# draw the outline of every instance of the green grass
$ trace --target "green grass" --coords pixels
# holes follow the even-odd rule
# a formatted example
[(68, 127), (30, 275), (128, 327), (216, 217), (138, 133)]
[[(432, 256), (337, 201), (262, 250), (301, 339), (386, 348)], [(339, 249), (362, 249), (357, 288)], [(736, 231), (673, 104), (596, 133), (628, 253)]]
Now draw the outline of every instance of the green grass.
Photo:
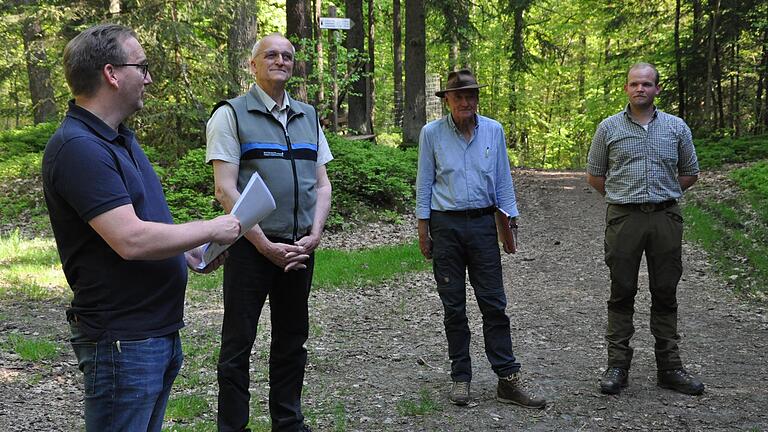
[(333, 410), (334, 426), (333, 432), (347, 432), (347, 422), (348, 418), (346, 408), (342, 402), (337, 402), (334, 406)]
[(420, 253), (417, 245), (413, 243), (406, 245), (400, 245), (352, 251), (343, 251), (330, 249), (326, 250), (322, 249), (317, 251), (313, 285), (319, 288), (332, 288), (344, 286), (355, 286), (361, 284), (372, 285), (399, 274), (416, 271), (428, 270), (431, 266)]
[(210, 406), (207, 400), (202, 396), (186, 394), (180, 395), (172, 395), (168, 403), (165, 419), (173, 421), (188, 421), (198, 417), (210, 410)]
[(419, 392), (419, 396), (418, 400), (403, 399), (397, 402), (397, 409), (400, 414), (404, 416), (417, 416), (430, 414), (441, 410), (441, 408), (427, 388), (422, 388)]
[(17, 334), (10, 334), (5, 345), (6, 349), (15, 353), (23, 360), (35, 362), (43, 360), (49, 360), (58, 356), (59, 351), (57, 343), (38, 338), (25, 336)]
[(42, 300), (66, 297), (72, 295), (63, 274), (54, 241), (50, 238), (24, 239), (17, 229), (8, 236), (0, 236), (0, 298), (26, 298), (34, 300)]
[(721, 202), (707, 201), (690, 203), (684, 207), (684, 216), (686, 220), (686, 237), (699, 243), (709, 254), (711, 260), (720, 274), (734, 286), (737, 291), (745, 293), (768, 292), (768, 242), (768, 227), (763, 220), (755, 219), (753, 209), (748, 203), (734, 198), (733, 202)]
[(191, 424), (174, 424), (167, 428), (162, 429), (163, 432), (216, 432), (217, 428), (215, 421), (202, 421)]

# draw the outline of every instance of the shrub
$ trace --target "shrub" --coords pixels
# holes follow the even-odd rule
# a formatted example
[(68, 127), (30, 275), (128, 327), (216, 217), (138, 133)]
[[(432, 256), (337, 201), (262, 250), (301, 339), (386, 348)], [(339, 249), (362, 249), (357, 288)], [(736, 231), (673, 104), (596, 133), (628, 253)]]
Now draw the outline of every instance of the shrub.
[[(328, 133), (329, 144), (334, 155), (334, 160), (328, 164), (328, 172), (333, 188), (332, 208), (327, 224), (330, 229), (339, 228), (349, 221), (365, 219), (367, 215), (378, 209), (399, 212), (409, 211), (414, 203), (414, 191), (417, 157), (417, 152), (415, 148), (405, 150), (373, 144), (366, 141), (350, 141)], [(205, 149), (200, 148), (190, 150), (175, 165), (159, 170), (163, 182), (167, 200), (176, 223), (197, 219), (208, 219), (223, 213), (215, 198), (212, 166), (204, 163)]]
[(402, 149), (379, 145), (366, 141), (351, 141), (329, 134), (328, 139), (335, 159), (328, 165), (328, 172), (333, 188), (333, 199), (332, 212), (346, 218), (358, 218), (368, 209), (386, 209), (401, 212), (410, 210), (414, 206), (417, 152), (415, 148)]
[(27, 153), (33, 153), (43, 151), (46, 144), (58, 126), (58, 123), (52, 122), (50, 123), (43, 123), (18, 129), (9, 130), (0, 132), (0, 160), (6, 160), (10, 158), (23, 155)]
[(726, 163), (742, 162), (760, 159), (764, 158), (768, 158), (768, 136), (764, 135), (733, 139), (728, 137), (716, 140), (697, 140), (695, 144), (700, 166), (703, 169), (717, 168)]
[(209, 219), (222, 214), (222, 210), (215, 198), (213, 171), (211, 165), (205, 163), (205, 148), (190, 149), (176, 164), (161, 171), (166, 198), (176, 223), (181, 223), (201, 219)]

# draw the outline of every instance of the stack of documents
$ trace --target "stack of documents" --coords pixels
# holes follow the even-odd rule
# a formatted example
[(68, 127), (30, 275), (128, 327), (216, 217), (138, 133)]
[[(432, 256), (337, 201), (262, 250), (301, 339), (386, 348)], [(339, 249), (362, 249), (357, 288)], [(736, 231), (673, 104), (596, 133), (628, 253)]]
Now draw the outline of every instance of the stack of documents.
[[(236, 216), (240, 223), (241, 228), (238, 239), (266, 217), (276, 208), (274, 198), (257, 172), (254, 172), (231, 211), (230, 214)], [(204, 251), (202, 262), (196, 267), (201, 270), (227, 249), (230, 245), (224, 245), (214, 242), (203, 245)]]

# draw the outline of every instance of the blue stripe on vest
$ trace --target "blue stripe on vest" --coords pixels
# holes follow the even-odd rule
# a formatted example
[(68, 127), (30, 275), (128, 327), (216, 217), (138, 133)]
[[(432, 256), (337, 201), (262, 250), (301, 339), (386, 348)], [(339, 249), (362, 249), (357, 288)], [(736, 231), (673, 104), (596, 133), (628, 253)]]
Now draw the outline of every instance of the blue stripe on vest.
[(266, 143), (252, 142), (248, 143), (241, 144), (241, 155), (251, 150), (272, 151), (282, 151), (284, 152), (288, 150), (288, 146), (276, 143)]
[(305, 149), (314, 151), (318, 151), (318, 145), (311, 143), (292, 143), (292, 148), (297, 149)]
[[(241, 145), (241, 160), (262, 159), (290, 159), (290, 154), (287, 146), (274, 143), (247, 143)], [(292, 150), (294, 159), (301, 160), (308, 160), (317, 161), (318, 152), (317, 145), (309, 143), (297, 143), (292, 145)]]

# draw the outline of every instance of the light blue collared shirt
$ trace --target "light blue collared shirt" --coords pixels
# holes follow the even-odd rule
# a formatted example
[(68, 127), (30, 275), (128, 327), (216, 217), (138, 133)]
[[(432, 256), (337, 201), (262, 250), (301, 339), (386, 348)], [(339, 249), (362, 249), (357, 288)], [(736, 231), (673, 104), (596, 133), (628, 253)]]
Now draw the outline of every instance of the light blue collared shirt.
[(468, 142), (458, 130), (450, 114), (424, 126), (420, 132), (418, 166), (416, 186), (416, 218), (421, 219), (429, 219), (432, 210), (440, 211), (478, 209), (496, 205), (513, 217), (519, 216), (506, 146), (505, 136), (501, 124), (494, 120), (480, 115), (476, 115), (476, 124), (473, 136)]

